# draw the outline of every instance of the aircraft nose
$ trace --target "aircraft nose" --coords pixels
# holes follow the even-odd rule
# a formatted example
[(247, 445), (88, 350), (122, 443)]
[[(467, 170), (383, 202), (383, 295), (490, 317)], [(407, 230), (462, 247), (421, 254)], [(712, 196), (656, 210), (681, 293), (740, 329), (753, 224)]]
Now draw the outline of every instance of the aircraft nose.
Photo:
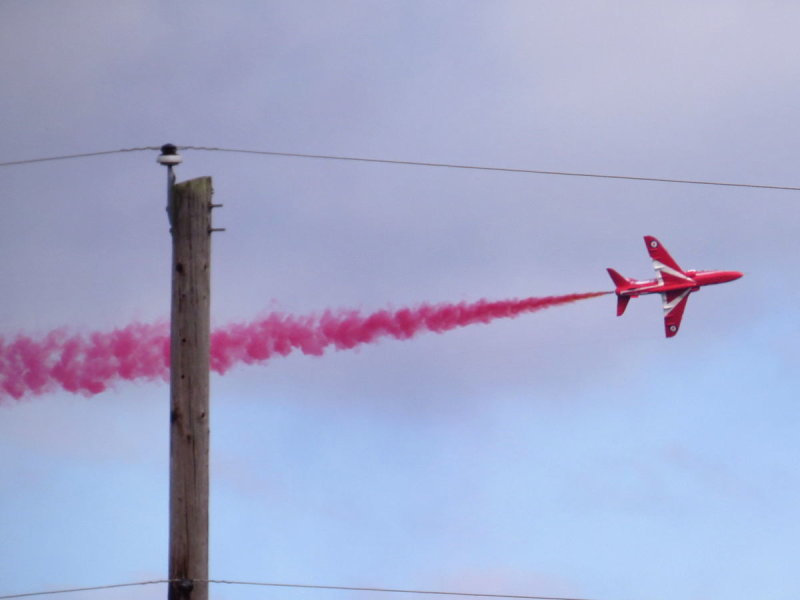
[(728, 271), (730, 272), (726, 272), (726, 280), (728, 281), (732, 281), (740, 278), (744, 275), (743, 274), (742, 272), (734, 271)]

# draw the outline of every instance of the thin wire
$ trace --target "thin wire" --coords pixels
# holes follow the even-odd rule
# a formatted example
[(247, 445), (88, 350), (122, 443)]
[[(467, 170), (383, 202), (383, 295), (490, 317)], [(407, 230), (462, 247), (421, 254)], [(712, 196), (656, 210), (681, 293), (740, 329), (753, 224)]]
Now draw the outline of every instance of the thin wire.
[(84, 591), (92, 591), (117, 588), (150, 585), (155, 584), (170, 583), (170, 580), (165, 580), (156, 580), (99, 586), (76, 588), (26, 593), (7, 595), (0, 596), (0, 600), (4, 600), (37, 596), (46, 595), (63, 594)]
[(521, 600), (588, 600), (579, 598), (554, 596), (520, 595), (485, 593), (441, 591), (417, 590), (385, 588), (340, 586), (300, 584), (274, 583), (223, 580), (205, 580), (204, 582), (216, 584), (246, 585), (255, 586), (291, 588), (335, 590), (344, 591), (355, 591), (389, 593), (398, 593), (432, 595), (490, 598)]
[(745, 188), (796, 191), (800, 191), (799, 187), (714, 181), (662, 178), (575, 172), (540, 170), (502, 167), (494, 167), (445, 163), (426, 162), (360, 157), (282, 152), (201, 146), (181, 146), (180, 150), (192, 150), (249, 154), (302, 158), (361, 162), (446, 168), (515, 173), (591, 178), (668, 183)]
[[(180, 146), (181, 150), (193, 150), (314, 159), (375, 163), (471, 170), (573, 177), (665, 183), (743, 188), (771, 190), (800, 191), (800, 187), (715, 181), (604, 174), (530, 169), (457, 164), (346, 156), (313, 154), (227, 148), (206, 146)], [(81, 158), (120, 153), (161, 150), (159, 146), (140, 147), (37, 158), (0, 162), (0, 167), (15, 166), (36, 163)]]
[(22, 165), (42, 162), (63, 160), (90, 157), (112, 154), (121, 153), (145, 151), (160, 150), (159, 146), (148, 146), (144, 147), (126, 148), (121, 149), (74, 154), (38, 158), (26, 159), (14, 161), (0, 162), (0, 167)]
[[(486, 598), (491, 598), (517, 600), (588, 600), (580, 598), (558, 596), (518, 595), (489, 593), (438, 591), (388, 588), (321, 585), (266, 582), (257, 582), (213, 579), (203, 580), (195, 579), (194, 582), (201, 583), (271, 587), (326, 590), (371, 592), (384, 593), (397, 593)], [(74, 588), (37, 592), (24, 593), (0, 596), (0, 600), (7, 600), (45, 595), (63, 594), (84, 591), (93, 591), (126, 587), (151, 585), (156, 584), (172, 583), (180, 580), (161, 579), (146, 581), (79, 588)]]

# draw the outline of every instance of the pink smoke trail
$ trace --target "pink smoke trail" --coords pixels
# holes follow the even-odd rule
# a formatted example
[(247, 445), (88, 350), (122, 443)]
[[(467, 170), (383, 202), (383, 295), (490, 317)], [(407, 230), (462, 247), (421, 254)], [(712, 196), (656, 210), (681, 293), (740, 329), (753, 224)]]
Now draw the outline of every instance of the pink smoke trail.
[[(321, 355), (331, 346), (338, 350), (348, 349), (386, 337), (408, 339), (423, 331), (441, 333), (456, 328), (501, 318), (513, 318), (520, 315), (603, 295), (610, 292), (593, 292), (579, 294), (498, 301), (481, 300), (473, 303), (423, 305), (413, 308), (379, 311), (365, 315), (357, 311), (325, 311), (322, 315), (300, 316), (273, 313), (263, 319), (249, 323), (228, 325), (211, 332), (211, 370), (223, 374), (238, 363), (262, 363), (277, 355), (285, 356), (296, 350), (308, 355)], [(118, 330), (85, 334), (69, 334), (63, 330), (56, 330), (37, 340), (21, 334), (8, 341), (0, 337), (0, 400), (7, 396), (18, 399), (60, 389), (89, 396), (101, 393), (118, 380), (167, 380), (169, 371), (169, 333), (167, 324), (143, 324), (135, 323)]]

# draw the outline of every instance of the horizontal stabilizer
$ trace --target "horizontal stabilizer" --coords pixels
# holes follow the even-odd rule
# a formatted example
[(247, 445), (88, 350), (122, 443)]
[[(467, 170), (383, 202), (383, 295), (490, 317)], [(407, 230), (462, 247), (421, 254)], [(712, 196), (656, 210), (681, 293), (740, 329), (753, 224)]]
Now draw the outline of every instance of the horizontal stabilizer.
[(631, 297), (629, 296), (623, 296), (619, 295), (617, 303), (617, 316), (621, 316), (625, 311)]

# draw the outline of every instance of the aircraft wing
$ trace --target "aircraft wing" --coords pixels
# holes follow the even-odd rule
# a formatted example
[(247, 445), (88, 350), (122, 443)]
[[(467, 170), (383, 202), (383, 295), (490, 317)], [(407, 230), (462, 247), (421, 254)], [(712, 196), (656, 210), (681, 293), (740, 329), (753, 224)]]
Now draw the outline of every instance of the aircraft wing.
[(680, 283), (694, 284), (694, 282), (681, 268), (657, 239), (652, 236), (645, 236), (644, 239), (649, 254), (653, 262), (653, 266), (660, 280), (665, 284)]
[(665, 333), (667, 338), (675, 336), (678, 332), (691, 289), (684, 289), (682, 290), (675, 290), (662, 293), (664, 313)]

